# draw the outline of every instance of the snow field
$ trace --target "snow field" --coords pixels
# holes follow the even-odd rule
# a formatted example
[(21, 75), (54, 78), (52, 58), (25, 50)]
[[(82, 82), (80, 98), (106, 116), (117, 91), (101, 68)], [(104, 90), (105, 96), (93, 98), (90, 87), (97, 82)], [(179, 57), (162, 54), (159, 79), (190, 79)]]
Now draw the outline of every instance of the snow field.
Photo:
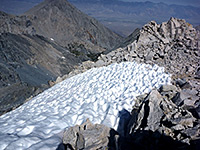
[(162, 85), (171, 83), (171, 75), (164, 73), (164, 68), (160, 67), (156, 65), (152, 66), (144, 64), (138, 64), (135, 62), (126, 62), (118, 64), (113, 64), (106, 67), (96, 68), (91, 69), (83, 73), (65, 80), (40, 94), (15, 110), (4, 115), (0, 116), (0, 149), (54, 149), (59, 144), (60, 140), (55, 135), (57, 134), (67, 127), (73, 126), (76, 124), (81, 124), (88, 118), (94, 123), (102, 123), (117, 130), (119, 119), (118, 112), (124, 109), (131, 111), (134, 104), (134, 98), (139, 95), (149, 92), (153, 88), (158, 88)]

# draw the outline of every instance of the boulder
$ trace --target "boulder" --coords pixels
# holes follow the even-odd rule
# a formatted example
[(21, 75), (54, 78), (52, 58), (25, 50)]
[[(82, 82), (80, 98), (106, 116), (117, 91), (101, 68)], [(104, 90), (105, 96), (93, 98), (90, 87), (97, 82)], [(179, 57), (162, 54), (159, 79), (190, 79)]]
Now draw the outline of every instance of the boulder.
[(117, 135), (117, 132), (110, 128), (104, 125), (98, 124), (92, 124), (87, 118), (86, 122), (81, 125), (77, 125), (68, 129), (67, 128), (64, 132), (63, 141), (64, 146), (65, 144), (66, 149), (86, 149), (95, 150), (97, 149), (102, 150), (110, 148), (111, 149), (115, 149), (115, 135)]

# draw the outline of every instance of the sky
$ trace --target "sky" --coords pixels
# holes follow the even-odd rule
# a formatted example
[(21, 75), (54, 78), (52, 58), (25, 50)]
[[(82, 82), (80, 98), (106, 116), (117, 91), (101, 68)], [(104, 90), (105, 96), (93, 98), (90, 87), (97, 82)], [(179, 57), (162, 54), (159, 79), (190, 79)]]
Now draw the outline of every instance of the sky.
[[(174, 4), (185, 5), (200, 6), (200, 0), (148, 0), (149, 1), (158, 3), (161, 2), (168, 4)], [(139, 2), (143, 2), (148, 1), (146, 0), (119, 0), (122, 1), (135, 2), (135, 1)]]

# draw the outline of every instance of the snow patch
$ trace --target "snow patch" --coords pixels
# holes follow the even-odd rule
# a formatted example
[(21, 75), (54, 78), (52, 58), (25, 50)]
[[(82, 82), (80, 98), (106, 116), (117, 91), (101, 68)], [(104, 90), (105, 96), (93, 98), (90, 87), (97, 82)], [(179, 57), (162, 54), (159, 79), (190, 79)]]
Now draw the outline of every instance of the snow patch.
[(101, 123), (114, 128), (117, 129), (120, 118), (119, 112), (123, 110), (131, 111), (134, 104), (134, 98), (139, 95), (149, 92), (154, 88), (158, 88), (162, 85), (171, 83), (171, 75), (164, 72), (164, 68), (155, 65), (153, 66), (145, 64), (138, 64), (135, 62), (124, 62), (119, 64), (112, 64), (106, 67), (94, 68), (63, 81), (59, 83), (35, 97), (17, 109), (4, 115), (0, 116), (0, 149), (55, 149), (61, 140), (59, 136), (56, 136), (57, 133), (61, 132), (64, 128), (80, 124), (88, 118), (94, 123)]

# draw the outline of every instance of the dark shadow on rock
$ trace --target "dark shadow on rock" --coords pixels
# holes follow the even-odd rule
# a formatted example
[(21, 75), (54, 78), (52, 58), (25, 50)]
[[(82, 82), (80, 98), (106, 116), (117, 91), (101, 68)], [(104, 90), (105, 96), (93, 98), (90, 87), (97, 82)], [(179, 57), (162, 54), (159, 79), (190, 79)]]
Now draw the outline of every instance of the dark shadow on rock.
[(195, 140), (191, 141), (191, 148), (189, 149), (194, 150), (199, 150), (200, 146), (200, 139)]
[(181, 142), (173, 140), (172, 138), (163, 134), (161, 134), (157, 131), (154, 132), (150, 131), (137, 131), (134, 135), (127, 137), (122, 137), (120, 136), (118, 140), (118, 150), (187, 150), (191, 149), (191, 146)]
[(66, 144), (60, 143), (57, 148), (56, 150), (74, 150), (72, 146), (70, 144)]
[(62, 143), (60, 143), (56, 149), (57, 150), (65, 150), (65, 145)]
[(120, 113), (118, 115), (120, 119), (119, 122), (118, 126), (117, 131), (120, 135), (121, 136), (125, 136), (125, 135), (127, 131), (127, 126), (131, 118), (131, 116), (130, 112), (129, 112), (125, 109), (122, 110), (118, 112)]
[(108, 149), (111, 150), (116, 150), (117, 148), (117, 144), (116, 146), (117, 142), (118, 132), (117, 132), (113, 129), (111, 129), (109, 135), (111, 135), (107, 138), (109, 139), (108, 145)]

